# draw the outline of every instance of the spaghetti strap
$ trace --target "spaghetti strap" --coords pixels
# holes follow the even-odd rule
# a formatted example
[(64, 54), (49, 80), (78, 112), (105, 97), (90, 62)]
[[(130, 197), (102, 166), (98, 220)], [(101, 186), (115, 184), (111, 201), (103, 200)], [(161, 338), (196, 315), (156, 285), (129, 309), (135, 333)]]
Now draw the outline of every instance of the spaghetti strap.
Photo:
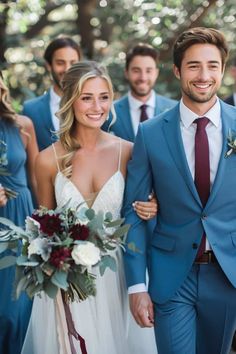
[(119, 154), (118, 167), (118, 171), (120, 171), (121, 160), (122, 150), (122, 140), (123, 139), (119, 138)]
[(54, 142), (52, 145), (55, 157), (57, 168), (59, 173), (60, 171), (60, 166), (59, 168), (58, 158), (56, 152), (56, 148), (55, 150)]

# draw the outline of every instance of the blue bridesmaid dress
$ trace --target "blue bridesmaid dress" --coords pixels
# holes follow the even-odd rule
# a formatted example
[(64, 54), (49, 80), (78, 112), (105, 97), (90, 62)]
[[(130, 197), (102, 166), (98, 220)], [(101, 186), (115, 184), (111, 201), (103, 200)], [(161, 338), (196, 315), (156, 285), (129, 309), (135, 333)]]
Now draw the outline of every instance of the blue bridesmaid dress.
[[(13, 221), (17, 226), (24, 226), (26, 216), (31, 215), (33, 210), (33, 206), (30, 192), (27, 186), (26, 167), (26, 152), (20, 135), (19, 128), (0, 118), (0, 142), (6, 143), (8, 164), (7, 169), (11, 176), (0, 176), (0, 182), (3, 187), (8, 187), (19, 193), (17, 198), (8, 200), (6, 206), (0, 208), (0, 216), (5, 217)], [(11, 267), (6, 269), (0, 270), (0, 284), (1, 288), (0, 293), (0, 354), (20, 354), (31, 312), (32, 301), (23, 293), (17, 301), (13, 299), (13, 289), (15, 273), (15, 268)]]

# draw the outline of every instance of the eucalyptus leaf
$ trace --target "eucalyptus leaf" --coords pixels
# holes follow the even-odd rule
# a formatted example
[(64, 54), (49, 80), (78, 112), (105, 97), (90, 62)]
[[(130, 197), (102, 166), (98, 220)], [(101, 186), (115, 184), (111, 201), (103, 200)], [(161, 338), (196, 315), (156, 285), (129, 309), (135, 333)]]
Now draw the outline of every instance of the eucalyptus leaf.
[(67, 276), (68, 275), (67, 272), (61, 271), (56, 271), (53, 275), (51, 279), (51, 282), (58, 287), (64, 290), (67, 290), (68, 287)]
[(38, 265), (40, 263), (36, 261), (29, 260), (27, 256), (22, 255), (17, 258), (17, 262), (16, 262), (18, 266), (25, 266), (34, 267)]
[(34, 296), (40, 293), (41, 290), (42, 292), (42, 284), (31, 283), (27, 286), (26, 291), (28, 296), (29, 296), (32, 300)]
[(122, 226), (114, 232), (113, 236), (116, 238), (120, 238), (126, 234), (128, 232), (130, 225), (126, 224)]
[(105, 215), (105, 221), (111, 222), (113, 217), (113, 216), (111, 212), (107, 212)]
[(47, 283), (45, 284), (43, 289), (48, 296), (53, 299), (55, 298), (57, 294), (59, 289), (58, 288), (58, 287), (54, 285), (51, 281), (47, 281), (49, 282), (45, 282)]
[(11, 255), (12, 256), (6, 256), (0, 259), (0, 270), (3, 269), (7, 268), (16, 264), (16, 257)]
[(100, 275), (103, 276), (106, 269), (106, 268), (110, 268), (111, 270), (115, 272), (117, 270), (117, 266), (115, 258), (109, 255), (105, 255), (107, 256), (102, 257), (102, 259), (99, 265), (99, 267)]
[(42, 284), (44, 280), (44, 276), (42, 270), (38, 265), (35, 269), (35, 273), (37, 278), (38, 283), (41, 284)]
[(112, 221), (107, 222), (106, 225), (107, 228), (118, 227), (123, 224), (124, 220), (125, 219), (120, 218), (122, 219), (119, 219)]
[(21, 292), (25, 291), (26, 288), (29, 282), (29, 278), (28, 280), (27, 276), (23, 276), (19, 281), (16, 287), (16, 293), (15, 291), (16, 298), (17, 300), (20, 296)]
[(88, 219), (91, 220), (95, 217), (95, 211), (92, 209), (87, 209), (85, 213)]

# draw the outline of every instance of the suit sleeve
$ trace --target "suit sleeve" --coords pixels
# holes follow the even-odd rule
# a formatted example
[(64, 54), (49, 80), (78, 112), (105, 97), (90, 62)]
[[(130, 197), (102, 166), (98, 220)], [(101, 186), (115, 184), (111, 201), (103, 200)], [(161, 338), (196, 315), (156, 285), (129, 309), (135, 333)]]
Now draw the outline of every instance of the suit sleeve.
[[(130, 229), (127, 236), (126, 249), (124, 256), (124, 260), (127, 285), (130, 286), (141, 283), (146, 283), (146, 270), (147, 262), (146, 258), (148, 239), (146, 221), (141, 220), (133, 209), (132, 203), (137, 200), (147, 200), (149, 195), (152, 190), (152, 174), (147, 151), (147, 148), (145, 144), (142, 123), (139, 128), (134, 147), (132, 157), (128, 165), (127, 178), (126, 183), (123, 212), (125, 217), (126, 223), (130, 225)], [(135, 249), (129, 246), (134, 245)]]

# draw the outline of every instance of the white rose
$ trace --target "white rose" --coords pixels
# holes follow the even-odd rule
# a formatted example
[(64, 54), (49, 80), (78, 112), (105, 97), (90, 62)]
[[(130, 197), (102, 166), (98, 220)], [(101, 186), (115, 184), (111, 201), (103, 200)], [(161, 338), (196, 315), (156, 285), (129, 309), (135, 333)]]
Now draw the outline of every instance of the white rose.
[(88, 267), (95, 265), (101, 259), (100, 256), (100, 252), (99, 248), (94, 245), (93, 243), (89, 242), (84, 242), (74, 246), (71, 255), (74, 260), (76, 264), (81, 265)]
[(41, 255), (44, 261), (47, 261), (49, 258), (51, 251), (51, 247), (48, 243), (48, 240), (45, 238), (37, 238), (33, 240), (32, 240), (29, 245), (28, 248), (28, 253), (29, 257), (34, 254)]

